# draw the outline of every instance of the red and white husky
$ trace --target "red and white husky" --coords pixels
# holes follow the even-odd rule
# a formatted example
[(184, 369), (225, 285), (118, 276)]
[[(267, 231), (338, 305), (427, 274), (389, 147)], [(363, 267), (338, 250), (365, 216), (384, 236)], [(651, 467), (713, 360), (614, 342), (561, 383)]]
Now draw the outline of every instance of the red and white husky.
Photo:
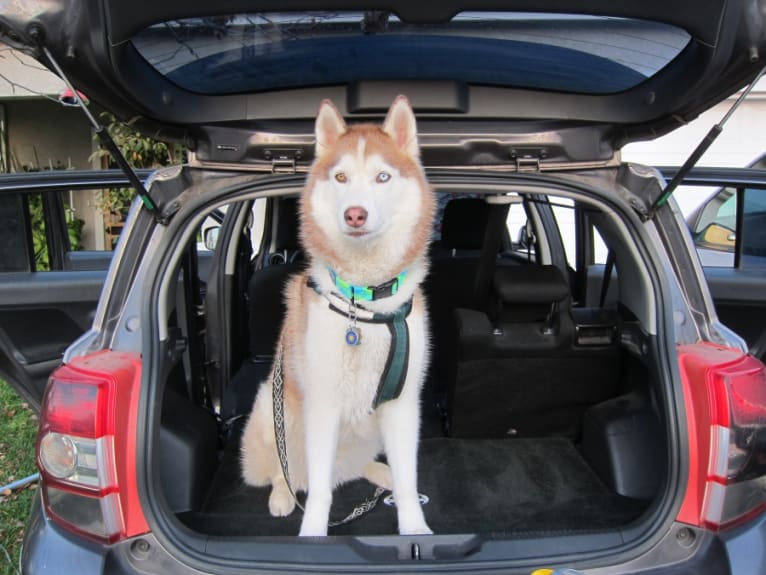
[[(347, 125), (331, 101), (323, 101), (316, 120), (316, 157), (300, 201), (301, 239), (311, 263), (306, 271), (291, 280), (286, 289), (287, 312), (280, 338), (287, 457), (290, 483), (295, 492), (309, 490), (300, 535), (326, 535), (333, 488), (359, 476), (394, 492), (400, 534), (430, 534), (417, 494), (417, 453), (420, 422), (419, 395), (429, 356), (427, 309), (420, 286), (427, 273), (427, 251), (434, 209), (434, 198), (420, 163), (415, 117), (407, 99), (400, 95), (392, 104), (383, 125)], [(243, 478), (253, 486), (272, 485), (268, 508), (273, 516), (287, 516), (296, 506), (284, 477), (275, 441), (272, 400), (273, 368), (271, 376), (260, 388), (244, 434), (242, 449)], [(375, 460), (380, 453), (385, 453), (388, 465)]]

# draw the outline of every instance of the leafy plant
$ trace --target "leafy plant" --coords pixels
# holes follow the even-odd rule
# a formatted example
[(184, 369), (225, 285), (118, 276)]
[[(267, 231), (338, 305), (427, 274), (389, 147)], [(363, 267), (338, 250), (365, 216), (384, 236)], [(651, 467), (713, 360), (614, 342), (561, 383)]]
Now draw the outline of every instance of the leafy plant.
[[(186, 151), (184, 147), (146, 137), (133, 128), (136, 118), (126, 122), (119, 121), (114, 115), (108, 112), (102, 112), (100, 116), (113, 140), (130, 165), (136, 168), (157, 168), (182, 162)], [(127, 210), (135, 196), (135, 191), (131, 188), (112, 188), (102, 192), (99, 205), (105, 214), (122, 214)], [(112, 161), (110, 154), (106, 149), (100, 148), (91, 157), (100, 158), (109, 166)]]
[[(50, 269), (50, 262), (47, 243), (43, 210), (42, 196), (38, 192), (28, 196), (35, 264), (36, 271), (46, 271)], [(71, 217), (67, 219), (67, 226), (70, 245), (72, 250), (77, 250), (82, 249), (82, 245), (81, 241), (83, 228), (85, 223), (83, 219)]]

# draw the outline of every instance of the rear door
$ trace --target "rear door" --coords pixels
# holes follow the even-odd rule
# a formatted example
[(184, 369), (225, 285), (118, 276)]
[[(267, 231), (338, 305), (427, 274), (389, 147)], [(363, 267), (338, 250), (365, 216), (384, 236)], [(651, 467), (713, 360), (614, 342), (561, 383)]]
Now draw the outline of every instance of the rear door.
[(103, 214), (97, 209), (101, 190), (127, 187), (126, 177), (115, 170), (95, 171), (51, 171), (0, 176), (0, 377), (13, 386), (35, 409), (39, 408), (43, 390), (49, 374), (60, 363), (65, 348), (90, 327), (122, 221), (122, 214)]
[(754, 168), (737, 169), (697, 168), (683, 182), (688, 191), (705, 198), (687, 219), (720, 320), (746, 340), (753, 354), (763, 359), (766, 353), (766, 170)]

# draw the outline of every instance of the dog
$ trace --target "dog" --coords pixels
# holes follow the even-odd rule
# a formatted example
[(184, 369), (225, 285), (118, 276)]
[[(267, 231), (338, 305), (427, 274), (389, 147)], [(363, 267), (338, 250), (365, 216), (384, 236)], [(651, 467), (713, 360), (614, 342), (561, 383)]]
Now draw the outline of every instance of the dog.
[[(300, 199), (300, 238), (309, 263), (306, 270), (290, 279), (285, 290), (286, 312), (271, 377), (261, 385), (243, 434), (241, 454), (243, 480), (253, 486), (271, 485), (269, 509), (272, 516), (288, 516), (296, 505), (292, 492), (308, 491), (300, 536), (326, 536), (333, 488), (361, 477), (394, 493), (399, 534), (431, 534), (420, 505), (417, 489), (417, 456), (420, 422), (419, 397), (429, 358), (428, 315), (421, 285), (428, 272), (427, 253), (435, 207), (434, 195), (420, 164), (416, 120), (406, 96), (396, 97), (382, 125), (362, 124), (349, 126), (329, 99), (322, 102), (315, 123), (316, 147), (314, 161)], [(272, 392), (277, 363), (283, 386), (284, 424), (289, 480), (284, 477), (276, 442)], [(388, 464), (376, 459), (383, 452)]]

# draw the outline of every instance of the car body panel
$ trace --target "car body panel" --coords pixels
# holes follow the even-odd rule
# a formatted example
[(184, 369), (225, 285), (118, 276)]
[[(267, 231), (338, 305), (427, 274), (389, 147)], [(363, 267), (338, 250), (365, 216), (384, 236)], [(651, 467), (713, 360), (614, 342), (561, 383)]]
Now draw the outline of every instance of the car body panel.
[[(522, 10), (522, 19), (568, 28), (574, 23), (598, 23), (600, 18), (647, 19), (683, 31), (672, 43), (678, 51), (642, 78), (600, 53), (585, 55), (566, 46), (567, 33), (539, 50), (516, 38), (476, 40), (489, 66), (470, 71), (471, 57), (461, 51), (471, 41), (448, 43), (440, 35), (453, 29), (470, 3), (419, 4), (394, 0), (383, 5), (340, 1), (329, 6), (335, 11), (354, 10), (353, 51), (334, 35), (289, 44), (290, 30), (270, 20), (265, 39), (179, 64), (177, 73), (162, 70), (162, 51), (173, 46), (174, 33), (162, 35), (157, 55), (138, 38), (153, 40), (150, 27), (185, 27), (215, 36), (246, 27), (252, 3), (236, 0), (211, 4), (202, 0), (173, 1), (135, 6), (116, 0), (47, 0), (3, 3), (0, 34), (14, 46), (64, 74), (73, 87), (152, 136), (186, 142), (192, 151), (189, 165), (155, 172), (146, 187), (160, 210), (150, 212), (136, 199), (107, 273), (81, 269), (103, 262), (68, 259), (61, 225), (50, 236), (55, 264), (62, 269), (55, 293), (30, 269), (18, 275), (6, 274), (9, 286), (0, 310), (14, 329), (0, 337), (0, 352), (10, 367), (1, 373), (31, 398), (41, 391), (40, 378), (61, 353), (62, 341), (85, 331), (63, 354), (64, 364), (107, 350), (140, 354), (143, 378), (127, 433), (136, 441), (136, 453), (123, 456), (138, 490), (131, 502), (140, 508), (152, 532), (106, 547), (63, 533), (36, 500), (25, 545), (25, 570), (36, 571), (53, 552), (62, 554), (62, 570), (78, 562), (95, 572), (196, 572), (279, 568), (369, 571), (382, 556), (395, 568), (416, 559), (444, 559), (446, 569), (487, 566), (528, 573), (532, 558), (584, 561), (580, 568), (615, 574), (639, 571), (665, 574), (761, 568), (764, 558), (736, 562), (718, 531), (678, 522), (678, 511), (691, 476), (699, 473), (682, 393), (676, 345), (712, 341), (742, 356), (747, 348), (741, 337), (720, 322), (690, 236), (674, 201), (654, 209), (666, 183), (657, 169), (620, 163), (619, 149), (627, 142), (656, 137), (684, 124), (756, 78), (766, 46), (765, 0), (631, 0), (618, 5), (602, 0), (584, 0), (572, 16), (570, 4), (560, 1), (498, 0), (484, 4), (479, 20), (494, 22), (493, 11)], [(202, 324), (197, 277), (187, 278), (205, 209), (221, 208), (227, 201), (299, 192), (314, 156), (314, 119), (321, 98), (331, 98), (348, 121), (378, 121), (395, 95), (407, 94), (414, 107), (429, 181), (465, 192), (519, 194), (535, 206), (536, 261), (569, 273), (562, 239), (546, 194), (583, 202), (598, 228), (617, 238), (615, 260), (631, 262), (616, 274), (626, 326), (616, 343), (645, 369), (639, 378), (662, 424), (668, 457), (659, 470), (667, 477), (640, 521), (590, 533), (553, 532), (534, 539), (460, 534), (429, 537), (336, 538), (322, 545), (303, 541), (296, 557), (294, 539), (217, 538), (194, 529), (182, 530), (162, 491), (172, 479), (158, 470), (165, 398), (175, 399), (170, 380), (189, 394), (182, 398), (204, 414), (220, 440), (218, 397), (203, 387), (199, 402), (192, 388), (208, 375), (215, 386), (229, 376), (232, 345), (226, 330), (235, 310), (221, 303), (231, 294), (238, 239), (246, 234), (246, 210), (232, 209), (222, 228), (221, 252), (214, 255), (212, 300)], [(307, 11), (322, 24), (328, 5), (298, 0), (259, 2), (257, 16)], [(722, 301), (751, 310), (756, 288), (741, 273)], [(385, 26), (392, 14), (418, 30), (414, 38), (388, 38)], [(732, 543), (764, 537), (763, 515), (746, 524)], [(385, 58), (408, 57), (417, 45), (428, 73), (419, 74), (415, 62), (399, 67)], [(313, 73), (305, 83), (299, 79), (302, 64), (341, 67), (331, 74)], [(45, 329), (34, 332), (20, 321), (33, 303)], [(593, 287), (586, 257), (574, 272), (588, 275), (580, 285)], [(599, 73), (615, 73), (620, 83), (599, 86)], [(269, 51), (268, 34), (284, 45), (286, 52)], [(216, 343), (193, 351), (186, 338)], [(594, 69), (580, 79), (570, 62)], [(261, 79), (255, 66), (264, 63), (275, 72)], [(350, 52), (363, 55), (347, 75)], [(220, 72), (227, 78), (217, 86), (207, 75)], [(88, 309), (82, 324), (67, 323), (84, 309)], [(613, 271), (607, 265), (601, 285), (607, 287)], [(452, 61), (436, 69), (442, 50)], [(306, 54), (321, 51), (324, 59), (310, 60)], [(183, 360), (200, 365), (177, 370)], [(551, 62), (566, 67), (557, 77)], [(242, 62), (254, 66), (242, 76)]]
[[(66, 233), (48, 234), (48, 251), (59, 255), (57, 262), (51, 257), (51, 271), (26, 270), (0, 273), (0, 373), (30, 404), (35, 410), (39, 409), (43, 391), (51, 371), (60, 364), (64, 353), (71, 344), (92, 326), (112, 256), (112, 251), (94, 252), (71, 251)], [(53, 195), (65, 191), (129, 185), (126, 176), (117, 170), (70, 170), (0, 175), (0, 197), (5, 201), (21, 194), (38, 193)], [(50, 228), (66, 230), (64, 210), (51, 209), (46, 217)], [(23, 245), (32, 240), (21, 236), (17, 241)], [(146, 178), (150, 172), (142, 169), (139, 177)], [(48, 210), (56, 202), (47, 202), (44, 209)]]
[[(158, 565), (162, 565), (162, 572), (171, 575), (189, 575), (203, 572), (169, 554), (162, 543), (151, 533), (112, 545), (76, 540), (53, 523), (46, 515), (38, 492), (34, 497), (24, 539), (24, 552), (21, 563), (22, 573), (59, 573), (63, 575), (75, 572), (125, 574), (140, 572)], [(629, 563), (611, 567), (599, 567), (596, 572), (602, 575), (627, 575), (638, 572), (654, 575), (684, 575), (690, 573), (718, 575), (725, 573), (757, 573), (762, 563), (762, 555), (752, 551), (760, 548), (766, 533), (766, 517), (760, 517), (736, 529), (719, 534), (692, 529), (683, 524), (674, 524), (665, 540), (666, 545), (662, 545)], [(56, 564), (45, 563), (46, 557), (57, 557)], [(689, 542), (681, 548), (676, 542), (679, 538)], [(409, 560), (401, 562), (402, 566), (410, 567)], [(529, 569), (512, 573), (529, 573)], [(586, 573), (592, 571), (584, 567)]]

